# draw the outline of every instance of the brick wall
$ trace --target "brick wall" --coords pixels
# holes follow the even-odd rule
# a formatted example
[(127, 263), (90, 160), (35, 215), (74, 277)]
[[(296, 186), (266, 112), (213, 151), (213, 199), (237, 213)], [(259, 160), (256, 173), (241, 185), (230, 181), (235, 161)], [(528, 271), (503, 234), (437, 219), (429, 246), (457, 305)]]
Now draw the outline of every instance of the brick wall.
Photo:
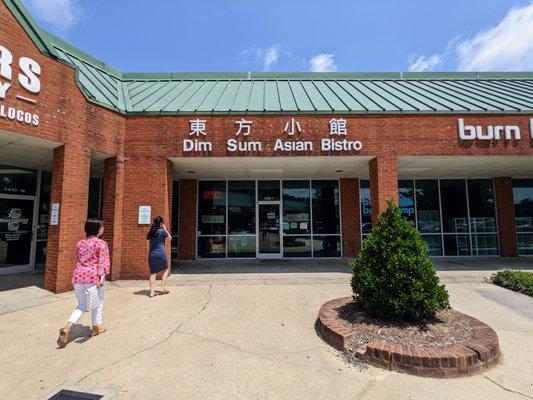
[(197, 213), (197, 180), (191, 179), (180, 179), (179, 228), (179, 260), (196, 260), (196, 241), (197, 223), (196, 219)]
[(359, 193), (359, 179), (351, 178), (350, 179), (342, 178), (339, 183), (340, 187), (341, 209), (342, 233), (343, 257), (350, 258), (356, 257), (361, 248), (360, 204)]
[[(344, 115), (348, 125), (347, 140), (361, 140), (364, 148), (359, 152), (321, 152), (320, 139), (327, 137), (330, 115), (277, 115), (245, 116), (254, 123), (250, 136), (237, 138), (235, 122), (243, 116), (124, 116), (87, 102), (75, 81), (75, 69), (42, 55), (3, 3), (0, 1), (0, 44), (12, 51), (15, 61), (24, 56), (34, 58), (42, 67), (42, 90), (36, 97), (37, 105), (21, 104), (16, 95), (24, 92), (15, 78), (4, 102), (40, 115), (42, 123), (37, 127), (0, 118), (0, 129), (55, 142), (51, 201), (61, 203), (60, 226), (50, 228), (48, 256), (45, 282), (47, 288), (56, 291), (70, 290), (70, 276), (75, 260), (75, 243), (83, 236), (83, 223), (87, 210), (87, 196), (90, 154), (96, 152), (108, 156), (104, 186), (104, 215), (107, 239), (112, 249), (113, 265), (112, 278), (145, 278), (148, 273), (145, 235), (148, 227), (137, 225), (138, 205), (152, 205), (152, 215), (162, 215), (170, 228), (173, 169), (168, 158), (199, 157), (234, 157), (339, 156), (364, 157), (368, 160), (373, 202), (373, 220), (385, 208), (385, 200), (397, 198), (398, 156), (476, 156), (495, 155), (516, 156), (533, 155), (533, 139), (527, 139), (529, 116), (523, 115)], [(196, 258), (196, 180), (182, 180), (180, 211), (180, 259)], [(355, 255), (360, 247), (358, 186), (355, 179), (341, 180), (341, 193), (345, 256)], [(457, 120), (462, 116), (467, 124), (491, 125), (495, 123), (517, 125), (523, 130), (522, 141), (461, 142), (457, 134)], [(509, 179), (495, 179), (502, 254), (516, 256), (516, 240)], [(207, 136), (201, 140), (210, 140), (215, 148), (211, 153), (198, 154), (183, 152), (183, 139), (189, 138), (189, 119), (201, 118), (207, 121)], [(289, 139), (283, 131), (285, 123), (293, 117), (300, 123), (303, 132), (290, 140), (310, 140), (313, 144), (313, 151), (284, 153), (274, 151), (275, 139)], [(264, 150), (260, 153), (232, 153), (225, 148), (228, 138), (262, 141)], [(363, 178), (367, 171), (359, 171), (358, 176)], [(13, 76), (19, 72), (14, 62)]]
[(494, 182), (495, 194), (498, 224), (500, 245), (500, 255), (506, 257), (514, 257), (518, 256), (518, 250), (516, 229), (515, 208), (514, 209), (512, 182), (511, 178), (507, 177), (495, 177)]
[(380, 214), (387, 209), (387, 201), (391, 200), (398, 204), (398, 176), (397, 157), (381, 156), (372, 159), (369, 164), (369, 169), (372, 215), (372, 225), (376, 225)]

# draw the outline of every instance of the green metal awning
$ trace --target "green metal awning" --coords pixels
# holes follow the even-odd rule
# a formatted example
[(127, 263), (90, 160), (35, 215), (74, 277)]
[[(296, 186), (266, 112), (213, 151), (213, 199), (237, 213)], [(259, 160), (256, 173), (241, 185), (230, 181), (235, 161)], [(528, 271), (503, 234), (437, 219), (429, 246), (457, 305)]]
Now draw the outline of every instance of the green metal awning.
[(89, 101), (125, 114), (171, 115), (244, 114), (447, 114), (453, 113), (533, 114), (533, 72), (467, 73), (222, 73), (122, 73), (39, 28), (19, 0), (3, 0), (43, 53), (66, 63), (76, 69), (77, 84)]

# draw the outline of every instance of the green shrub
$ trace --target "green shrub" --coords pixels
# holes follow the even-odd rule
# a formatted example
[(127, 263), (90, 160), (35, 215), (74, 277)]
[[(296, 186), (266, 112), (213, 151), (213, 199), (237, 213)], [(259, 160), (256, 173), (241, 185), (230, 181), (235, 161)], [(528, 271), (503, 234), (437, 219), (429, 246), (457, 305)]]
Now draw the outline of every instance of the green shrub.
[(533, 272), (528, 272), (512, 270), (502, 270), (492, 275), (490, 279), (492, 283), (514, 291), (528, 295), (533, 297)]
[(439, 284), (439, 279), (428, 255), (428, 248), (420, 234), (407, 219), (402, 217), (399, 207), (390, 201), (388, 210), (380, 215), (378, 224), (365, 240), (363, 248), (357, 259), (351, 262), (353, 273), (351, 284), (354, 293), (367, 313), (373, 316), (415, 322), (434, 317), (436, 312), (442, 309), (449, 308), (448, 294), (444, 286)]

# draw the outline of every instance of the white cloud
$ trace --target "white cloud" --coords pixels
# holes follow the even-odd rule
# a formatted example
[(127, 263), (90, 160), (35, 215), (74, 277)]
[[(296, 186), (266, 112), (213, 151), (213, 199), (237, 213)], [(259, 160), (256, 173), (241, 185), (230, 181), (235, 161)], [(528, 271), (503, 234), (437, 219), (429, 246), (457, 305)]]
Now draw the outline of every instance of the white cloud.
[(274, 44), (264, 49), (258, 49), (257, 56), (260, 60), (263, 66), (263, 71), (270, 71), (272, 67), (276, 65), (280, 57), (280, 53), (281, 47), (279, 44)]
[(334, 54), (326, 53), (322, 53), (314, 56), (309, 62), (309, 67), (312, 72), (333, 72), (337, 71), (337, 66), (335, 63)]
[(29, 6), (35, 14), (35, 16), (51, 26), (54, 29), (60, 31), (65, 31), (72, 27), (81, 17), (83, 9), (77, 0), (28, 0)]
[(533, 70), (533, 2), (526, 6), (511, 9), (501, 22), (489, 29), (478, 33), (472, 38), (465, 40), (457, 46), (458, 62), (458, 69), (468, 71), (499, 70), (507, 71), (512, 70)]
[[(263, 71), (270, 71), (274, 67), (275, 67), (282, 54), (282, 49), (280, 45), (276, 43), (264, 48), (260, 48), (253, 46), (247, 49), (242, 51), (239, 56), (242, 66), (250, 66), (261, 67)], [(284, 51), (283, 54), (290, 57), (290, 52)]]
[(409, 67), (409, 71), (414, 72), (421, 72), (425, 71), (432, 70), (443, 62), (444, 58), (444, 54), (435, 54), (430, 56), (416, 56), (412, 57), (410, 66)]

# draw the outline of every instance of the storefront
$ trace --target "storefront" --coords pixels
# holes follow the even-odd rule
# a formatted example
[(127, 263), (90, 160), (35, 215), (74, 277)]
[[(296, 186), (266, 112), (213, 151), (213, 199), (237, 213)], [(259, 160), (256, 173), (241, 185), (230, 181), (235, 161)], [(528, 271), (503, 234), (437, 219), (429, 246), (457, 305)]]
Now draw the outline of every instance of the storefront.
[(533, 73), (337, 73), (133, 74), (120, 72), (40, 29), (18, 0), (0, 0), (0, 274), (45, 268), (45, 286), (55, 292), (69, 290), (76, 243), (83, 235), (83, 223), (87, 217), (102, 217), (112, 257), (111, 279), (146, 278), (146, 234), (151, 218), (160, 214), (171, 228), (172, 240), (167, 249), (173, 260), (296, 258), (355, 258), (390, 199), (398, 203), (404, 216), (421, 232), (432, 257), (533, 256)]

